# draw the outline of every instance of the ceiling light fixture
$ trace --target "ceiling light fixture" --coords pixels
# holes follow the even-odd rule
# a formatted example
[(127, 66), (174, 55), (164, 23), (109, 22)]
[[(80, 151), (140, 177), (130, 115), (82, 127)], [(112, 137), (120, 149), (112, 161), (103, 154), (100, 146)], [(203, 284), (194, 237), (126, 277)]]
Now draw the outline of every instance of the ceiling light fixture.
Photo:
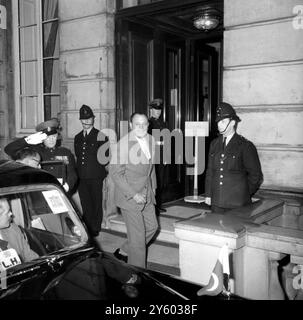
[(219, 24), (220, 22), (220, 17), (217, 15), (213, 14), (209, 12), (204, 12), (206, 13), (202, 13), (194, 18), (193, 23), (196, 28), (200, 30), (207, 31), (215, 29)]

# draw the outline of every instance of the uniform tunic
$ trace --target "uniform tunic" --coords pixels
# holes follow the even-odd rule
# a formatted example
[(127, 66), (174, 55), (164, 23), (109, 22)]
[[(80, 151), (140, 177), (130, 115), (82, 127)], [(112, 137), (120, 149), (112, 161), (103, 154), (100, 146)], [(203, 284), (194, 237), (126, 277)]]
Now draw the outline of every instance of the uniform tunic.
[(61, 164), (56, 163), (52, 164), (42, 165), (42, 168), (52, 174), (57, 178), (63, 179), (63, 183), (66, 182), (69, 186), (69, 193), (71, 193), (76, 184), (77, 180), (77, 175), (75, 165), (75, 160), (73, 155), (70, 150), (64, 147), (60, 147), (56, 146), (53, 148), (47, 148), (44, 144), (32, 145), (28, 144), (25, 140), (25, 138), (21, 138), (12, 142), (6, 146), (4, 150), (10, 157), (14, 159), (17, 152), (23, 148), (30, 147), (39, 153), (42, 162), (47, 161), (61, 161)]
[(101, 133), (96, 128), (92, 128), (88, 135), (85, 138), (83, 131), (75, 136), (74, 145), (75, 152), (77, 159), (77, 170), (79, 178), (79, 187), (78, 189), (84, 216), (84, 219), (93, 236), (97, 236), (101, 229), (101, 225), (103, 216), (102, 201), (102, 193), (103, 181), (107, 174), (105, 167), (106, 166), (99, 163), (97, 158), (98, 150), (104, 143), (108, 143), (108, 139), (103, 135), (103, 141), (101, 141)]
[[(75, 161), (74, 155), (72, 154), (70, 150), (64, 147), (59, 147), (55, 146), (54, 148), (47, 148), (45, 145), (42, 144), (35, 146), (35, 150), (37, 150), (41, 157), (41, 161), (44, 162), (50, 161), (50, 164), (42, 165), (42, 169), (46, 170), (52, 174), (57, 178), (63, 179), (63, 185), (66, 181), (69, 186), (69, 192), (71, 192), (75, 186), (77, 181), (77, 177)], [(51, 164), (51, 161), (61, 161), (61, 164)]]
[[(166, 172), (166, 165), (164, 165), (163, 158), (163, 139), (162, 136), (160, 140), (156, 140), (156, 152), (160, 152), (160, 156), (155, 159), (160, 159), (160, 163), (155, 165), (155, 168), (157, 181), (156, 202), (158, 207), (161, 207), (162, 201), (162, 197), (163, 189), (165, 184)], [(148, 133), (152, 135), (152, 130), (155, 129), (159, 129), (160, 131), (167, 128), (167, 127), (164, 121), (160, 119), (157, 119), (153, 117), (152, 116), (149, 120), (149, 124)], [(155, 140), (157, 137), (155, 134), (154, 136)]]
[(258, 189), (263, 181), (263, 177), (260, 163), (257, 151), (253, 143), (241, 136), (235, 133), (223, 152), (223, 138), (220, 136), (211, 142), (208, 161), (208, 166), (206, 174), (205, 189), (205, 196), (211, 198), (212, 205), (217, 207), (230, 209), (242, 206), (251, 203), (251, 197)]

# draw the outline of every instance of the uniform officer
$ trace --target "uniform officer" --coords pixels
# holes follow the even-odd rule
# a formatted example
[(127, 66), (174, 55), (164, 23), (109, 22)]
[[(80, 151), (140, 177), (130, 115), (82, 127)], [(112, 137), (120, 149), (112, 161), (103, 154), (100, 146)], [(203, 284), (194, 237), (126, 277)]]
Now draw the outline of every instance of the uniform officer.
[[(159, 139), (158, 135), (153, 135), (156, 140), (157, 149), (155, 150), (160, 152), (160, 163), (155, 164), (155, 168), (157, 181), (156, 200), (156, 209), (157, 213), (162, 212), (166, 212), (166, 209), (162, 208), (162, 195), (165, 182), (166, 167), (167, 167), (163, 160), (163, 152), (164, 142), (162, 137)], [(152, 129), (159, 129), (160, 131), (167, 128), (166, 124), (161, 117), (162, 112), (163, 108), (163, 100), (158, 98), (151, 101), (149, 104), (151, 116), (149, 119), (149, 123), (148, 134), (152, 135)]]
[(73, 155), (69, 149), (57, 145), (58, 133), (58, 120), (54, 118), (52, 119), (41, 123), (36, 126), (36, 133), (24, 138), (18, 139), (12, 142), (5, 147), (5, 152), (17, 161), (18, 152), (30, 145), (34, 150), (38, 152), (41, 158), (41, 168), (53, 174), (60, 182), (63, 186), (66, 192), (71, 195), (75, 186), (77, 181), (77, 177), (75, 165), (75, 160)]
[(80, 119), (83, 129), (82, 131), (75, 136), (74, 143), (74, 148), (77, 159), (77, 170), (79, 178), (79, 185), (78, 190), (83, 211), (83, 217), (91, 233), (94, 237), (98, 236), (101, 229), (101, 225), (103, 216), (102, 200), (103, 196), (102, 193), (103, 181), (107, 174), (107, 171), (105, 165), (99, 163), (97, 158), (98, 150), (104, 143), (108, 143), (108, 138), (102, 133), (94, 127), (94, 122), (95, 116), (91, 108), (85, 104), (80, 109)]
[(263, 180), (260, 162), (256, 148), (253, 143), (236, 133), (237, 124), (241, 121), (231, 104), (222, 102), (217, 109), (216, 120), (220, 136), (211, 142), (209, 154), (205, 185), (206, 204), (212, 205), (212, 212), (219, 213), (223, 213), (231, 209), (251, 203), (251, 197), (259, 188)]

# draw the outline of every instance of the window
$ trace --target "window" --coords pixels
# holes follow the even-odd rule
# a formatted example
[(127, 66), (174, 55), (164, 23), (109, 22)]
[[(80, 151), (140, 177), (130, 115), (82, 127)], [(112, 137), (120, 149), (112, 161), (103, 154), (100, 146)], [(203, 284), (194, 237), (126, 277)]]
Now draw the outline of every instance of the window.
[(32, 133), (39, 122), (45, 121), (57, 116), (57, 114), (60, 110), (59, 79), (59, 48), (58, 25), (58, 0), (13, 0), (14, 34), (15, 71), (16, 107), (16, 128), (17, 134)]

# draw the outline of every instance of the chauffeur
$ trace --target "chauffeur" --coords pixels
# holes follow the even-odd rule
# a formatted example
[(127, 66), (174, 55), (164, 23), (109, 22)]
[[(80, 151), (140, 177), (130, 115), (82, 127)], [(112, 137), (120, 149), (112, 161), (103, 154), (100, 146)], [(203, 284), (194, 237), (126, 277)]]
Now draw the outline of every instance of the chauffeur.
[[(155, 134), (154, 137), (156, 140), (157, 149), (160, 153), (160, 163), (155, 164), (155, 168), (157, 181), (156, 200), (156, 211), (159, 215), (160, 212), (166, 212), (166, 209), (162, 208), (162, 195), (165, 182), (166, 170), (167, 165), (163, 162), (163, 150), (164, 144), (163, 139), (159, 140)], [(162, 120), (161, 116), (163, 108), (163, 100), (158, 98), (150, 102), (149, 104), (151, 115), (149, 119), (149, 123), (148, 134), (152, 135), (152, 130), (155, 129), (163, 130), (163, 129), (167, 128), (166, 123)]]
[(206, 204), (212, 205), (212, 212), (219, 213), (223, 213), (231, 209), (251, 203), (251, 197), (258, 189), (263, 181), (263, 177), (260, 163), (257, 151), (253, 143), (236, 133), (237, 124), (241, 121), (231, 105), (223, 102), (218, 106), (217, 111), (216, 120), (220, 136), (211, 142), (209, 154), (205, 185)]
[(108, 142), (108, 138), (95, 128), (94, 127), (94, 120), (95, 116), (91, 108), (85, 104), (80, 109), (80, 119), (83, 129), (82, 131), (75, 136), (74, 145), (75, 152), (77, 159), (77, 168), (79, 179), (79, 186), (78, 190), (82, 207), (83, 209), (84, 219), (92, 235), (96, 237), (100, 233), (103, 215), (102, 202), (102, 193), (103, 181), (107, 174), (106, 166), (98, 162), (97, 156), (99, 147), (103, 144)]
[(77, 181), (77, 177), (75, 165), (75, 160), (73, 155), (69, 149), (57, 145), (58, 133), (58, 126), (59, 124), (57, 119), (53, 118), (53, 119), (43, 122), (37, 125), (36, 128), (37, 133), (31, 135), (27, 137), (15, 140), (5, 147), (5, 152), (17, 161), (16, 156), (20, 150), (30, 146), (36, 151), (38, 152), (41, 158), (41, 168), (53, 174), (60, 182), (63, 186), (66, 192), (67, 192), (71, 195)]

